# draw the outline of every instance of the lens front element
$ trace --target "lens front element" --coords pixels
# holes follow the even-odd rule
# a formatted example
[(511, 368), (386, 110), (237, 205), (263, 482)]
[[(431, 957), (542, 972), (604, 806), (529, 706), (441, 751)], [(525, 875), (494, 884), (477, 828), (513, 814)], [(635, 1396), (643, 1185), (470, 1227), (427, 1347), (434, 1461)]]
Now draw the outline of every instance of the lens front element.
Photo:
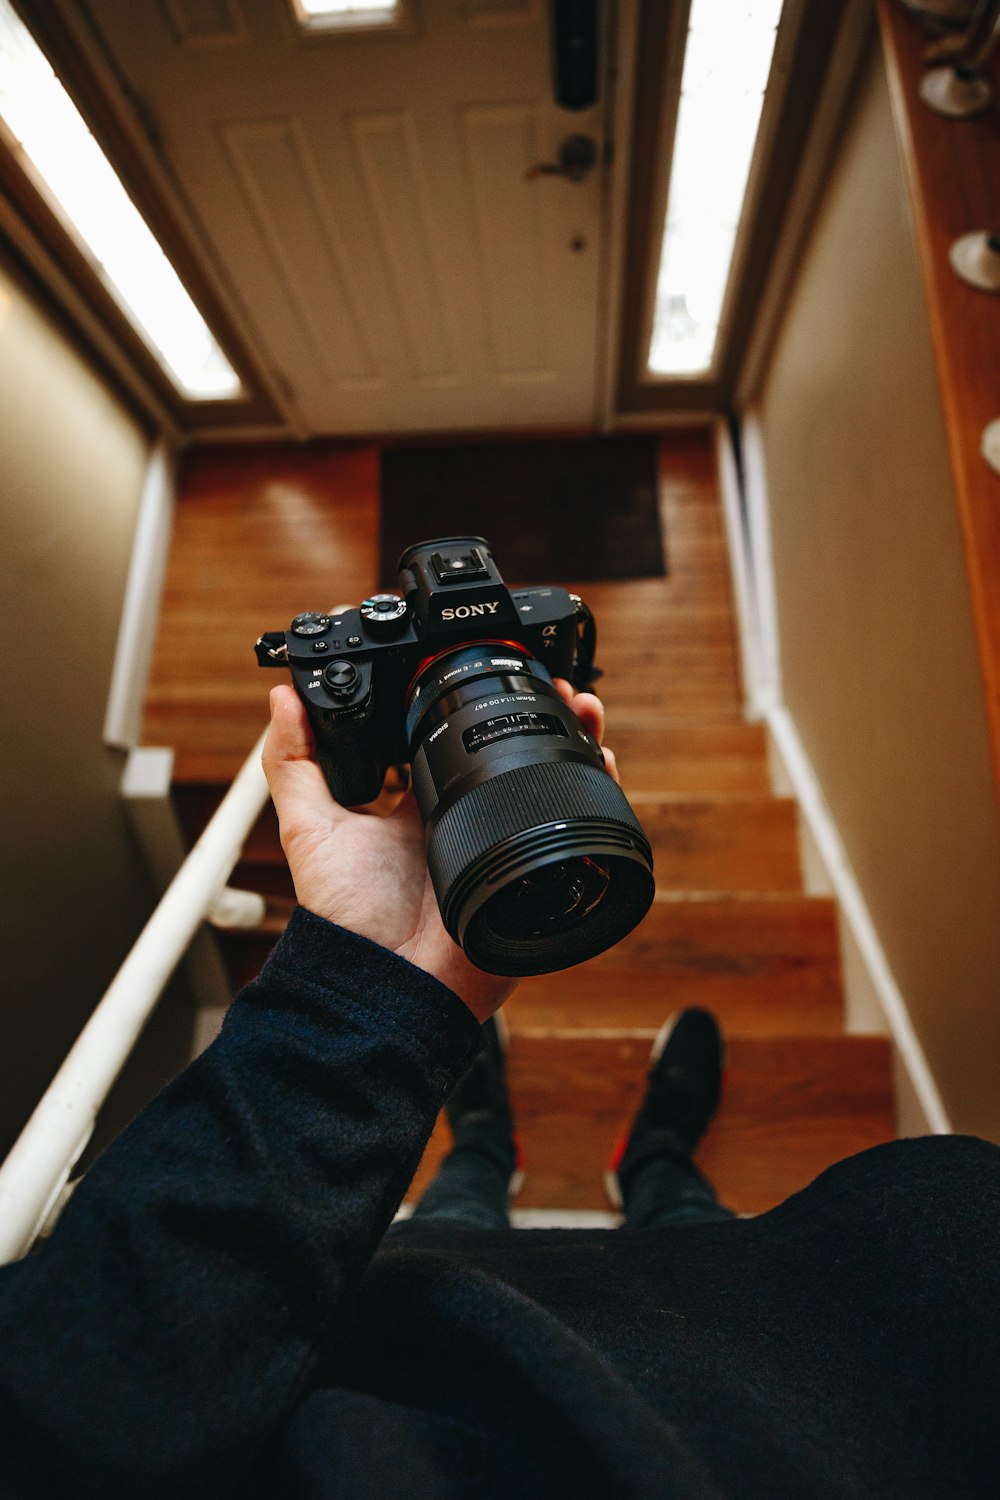
[(622, 939), (645, 916), (654, 896), (651, 847), (623, 793), (604, 767), (602, 751), (558, 694), (542, 665), (500, 642), (465, 646), (434, 660), (413, 684), (407, 714), (415, 792), (426, 827), (428, 864), (446, 927), (474, 964), (488, 972), (516, 976), (550, 972), (582, 962)]
[(559, 859), (553, 864), (546, 864), (534, 874), (522, 874), (519, 880), (513, 880), (493, 897), (482, 916), (484, 924), (506, 942), (522, 942), (530, 938), (552, 938), (569, 930), (589, 915), (606, 895), (612, 874), (608, 866), (586, 856), (579, 859)]
[(574, 859), (558, 861), (513, 881), (492, 897), (483, 913), (482, 923), (504, 941), (514, 942), (551, 937), (565, 932), (588, 916), (604, 898), (608, 890), (611, 878), (609, 865), (585, 856)]

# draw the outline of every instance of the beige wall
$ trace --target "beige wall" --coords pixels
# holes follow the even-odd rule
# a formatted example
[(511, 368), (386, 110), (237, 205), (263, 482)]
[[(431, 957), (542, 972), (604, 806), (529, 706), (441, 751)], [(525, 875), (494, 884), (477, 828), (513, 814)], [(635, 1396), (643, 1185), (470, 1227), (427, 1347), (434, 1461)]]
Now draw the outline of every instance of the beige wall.
[(873, 55), (793, 293), (764, 387), (761, 411), (770, 502), (784, 696), (819, 779), (954, 1127), (1000, 1139), (1000, 838), (976, 645), (928, 328), (881, 58)]
[[(101, 734), (147, 445), (138, 425), (70, 346), (11, 270), (0, 263), (0, 590), (3, 616), (4, 685), (0, 729), (0, 826), (2, 830), (2, 912), (0, 1152), (5, 1151), (140, 929), (151, 907), (151, 890), (116, 794), (122, 759), (102, 746)], [(175, 1014), (161, 1019), (108, 1113), (117, 1124), (180, 1056), (178, 1030), (188, 1020)]]

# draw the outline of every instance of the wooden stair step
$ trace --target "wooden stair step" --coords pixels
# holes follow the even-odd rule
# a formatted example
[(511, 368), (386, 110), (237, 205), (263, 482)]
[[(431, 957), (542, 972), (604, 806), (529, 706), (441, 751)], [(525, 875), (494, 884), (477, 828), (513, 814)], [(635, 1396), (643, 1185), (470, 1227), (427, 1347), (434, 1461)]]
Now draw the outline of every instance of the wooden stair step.
[[(831, 898), (787, 895), (657, 900), (638, 928), (612, 950), (571, 969), (523, 979), (506, 1007), (512, 1024), (535, 1031), (613, 1029), (651, 1033), (678, 1007), (697, 1005), (713, 1010), (727, 1029), (754, 1036), (837, 1035), (842, 1029), (842, 998), (836, 908)], [(294, 900), (283, 894), (269, 897), (268, 914), (262, 929), (218, 934), (235, 988), (255, 977), (292, 912)]]
[(234, 869), (229, 884), (237, 888), (257, 891), (274, 900), (275, 912), (269, 912), (269, 922), (279, 919), (282, 903), (294, 903), (294, 883), (286, 861), (259, 863), (242, 860)]
[[(653, 712), (628, 712), (615, 707), (609, 713), (607, 740), (617, 755), (625, 791), (630, 792), (742, 792), (766, 794), (771, 788), (764, 724), (748, 724), (729, 713), (713, 720), (672, 718)], [(213, 717), (206, 705), (204, 731), (195, 744), (178, 746), (174, 764), (174, 781), (181, 785), (211, 780), (229, 784), (250, 751), (249, 722), (258, 723), (258, 734), (267, 720), (267, 699), (259, 696), (259, 685), (254, 682), (240, 698), (241, 716), (235, 725)], [(194, 716), (197, 708), (190, 702), (185, 711)], [(254, 702), (243, 702), (252, 690)]]
[(697, 797), (681, 794), (673, 798), (659, 793), (639, 793), (632, 797), (632, 806), (653, 847), (655, 881), (658, 890), (747, 891), (793, 891), (801, 888), (796, 806), (793, 800), (770, 797)]
[[(267, 719), (267, 688), (281, 676), (258, 671), (251, 647), (261, 629), (279, 629), (302, 609), (363, 598), (379, 580), (378, 575), (379, 445), (351, 440), (247, 449), (192, 449), (185, 453), (155, 655), (146, 699), (142, 743), (175, 747), (177, 776), (233, 777)], [(598, 619), (602, 694), (608, 705), (612, 738), (635, 714), (662, 715), (666, 705), (677, 717), (738, 721), (743, 701), (725, 534), (711, 434), (707, 431), (662, 434), (659, 456), (658, 485), (669, 574), (662, 577), (588, 582), (565, 580), (586, 598)]]
[[(889, 1047), (883, 1038), (733, 1038), (729, 1041), (726, 1091), (720, 1111), (696, 1158), (724, 1201), (740, 1213), (758, 1213), (776, 1205), (841, 1158), (895, 1137)], [(615, 1145), (629, 1125), (642, 1095), (649, 1042), (630, 1038), (543, 1039), (512, 1034), (509, 1058), (510, 1089), (528, 1177), (517, 1207), (606, 1209), (602, 1172)], [(407, 1198), (413, 1201), (425, 1187), (449, 1145), (449, 1127), (442, 1116)]]
[(523, 980), (507, 1006), (520, 1027), (559, 1029), (582, 1027), (656, 1028), (678, 1007), (697, 1005), (713, 1010), (727, 1027), (752, 1035), (836, 1035), (842, 1030), (843, 1014), (836, 906), (831, 899), (792, 894), (769, 898), (761, 896), (658, 899), (637, 929), (614, 948), (576, 968)]
[[(634, 795), (632, 804), (653, 848), (656, 883), (659, 890), (758, 891), (777, 892), (798, 890), (801, 884), (795, 803), (791, 800), (762, 796), (716, 796), (670, 795), (645, 792)], [(193, 844), (221, 799), (222, 789), (208, 784), (197, 784), (175, 789), (175, 804), (188, 843)], [(253, 827), (244, 847), (241, 866), (284, 864), (273, 806), (269, 802)]]
[[(173, 804), (187, 847), (193, 846), (220, 804), (228, 789), (227, 785), (211, 780), (198, 779), (180, 783), (175, 777), (172, 787)], [(277, 817), (272, 803), (268, 800), (245, 841), (241, 863), (254, 865), (285, 862), (280, 846)]]
[(764, 725), (736, 721), (715, 723), (685, 723), (667, 718), (640, 720), (632, 716), (609, 722), (607, 740), (616, 753), (625, 793), (652, 792), (746, 793), (767, 796), (770, 790)]

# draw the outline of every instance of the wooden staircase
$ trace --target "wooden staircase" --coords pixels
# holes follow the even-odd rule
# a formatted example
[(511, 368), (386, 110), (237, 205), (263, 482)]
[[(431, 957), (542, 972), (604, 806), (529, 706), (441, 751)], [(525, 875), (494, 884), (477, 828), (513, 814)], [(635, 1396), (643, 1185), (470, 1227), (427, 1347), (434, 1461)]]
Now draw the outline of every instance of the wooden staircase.
[[(742, 721), (737, 655), (713, 459), (707, 434), (664, 438), (661, 455), (661, 495), (670, 574), (668, 578), (579, 586), (597, 616), (609, 742), (618, 754), (623, 784), (654, 845), (658, 897), (641, 927), (614, 949), (579, 968), (522, 982), (506, 1009), (511, 1032), (510, 1085), (526, 1159), (527, 1181), (517, 1207), (604, 1209), (601, 1169), (639, 1100), (650, 1041), (668, 1014), (692, 1003), (714, 1009), (729, 1040), (728, 1084), (722, 1110), (698, 1157), (724, 1199), (741, 1212), (760, 1212), (800, 1188), (833, 1161), (894, 1135), (888, 1043), (881, 1037), (844, 1036), (835, 904), (802, 894), (794, 803), (770, 795), (763, 730)], [(197, 457), (189, 472), (174, 543), (160, 645), (149, 698), (145, 739), (177, 747), (177, 803), (190, 837), (195, 837), (259, 729), (269, 684), (243, 665), (256, 632), (283, 626), (295, 611), (363, 595), (371, 586), (377, 509), (374, 449), (331, 446), (323, 449)], [(255, 973), (287, 918), (293, 896), (270, 808), (254, 830), (233, 883), (267, 893), (271, 912), (264, 931), (222, 939), (235, 985)], [(203, 620), (240, 593), (239, 621), (255, 597), (259, 601), (238, 643), (232, 620), (226, 624), (240, 668), (219, 702), (188, 660), (200, 607)], [(418, 1191), (449, 1144), (441, 1123), (416, 1178)], [(261, 545), (264, 520), (274, 527), (270, 545)]]

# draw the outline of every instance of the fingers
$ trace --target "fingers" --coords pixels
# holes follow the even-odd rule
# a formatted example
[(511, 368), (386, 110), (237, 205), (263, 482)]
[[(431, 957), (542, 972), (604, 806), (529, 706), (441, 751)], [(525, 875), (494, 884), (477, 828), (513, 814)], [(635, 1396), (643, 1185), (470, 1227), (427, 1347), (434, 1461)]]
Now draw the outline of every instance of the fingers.
[(574, 696), (570, 703), (571, 708), (586, 729), (601, 743), (605, 732), (605, 713), (601, 700), (591, 693), (582, 693)]
[(305, 707), (291, 685), (280, 685), (272, 690), (270, 696), (271, 723), (262, 754), (262, 763), (283, 833), (300, 832), (319, 825), (327, 826), (340, 815), (349, 816), (332, 798), (321, 770), (315, 759), (315, 746)]
[(605, 729), (605, 717), (603, 703), (594, 693), (576, 693), (570, 683), (563, 679), (555, 678), (554, 685), (559, 694), (580, 720), (583, 725), (598, 741), (602, 742)]
[(305, 706), (291, 686), (284, 684), (272, 688), (269, 698), (271, 723), (263, 753), (264, 760), (276, 766), (284, 762), (313, 759), (315, 750), (314, 741)]
[[(592, 693), (576, 693), (570, 683), (564, 679), (556, 678), (553, 683), (559, 694), (580, 720), (584, 727), (602, 744), (605, 731), (605, 714), (602, 701)], [(605, 764), (613, 779), (620, 785), (620, 777), (614, 752), (607, 748), (603, 748)]]

